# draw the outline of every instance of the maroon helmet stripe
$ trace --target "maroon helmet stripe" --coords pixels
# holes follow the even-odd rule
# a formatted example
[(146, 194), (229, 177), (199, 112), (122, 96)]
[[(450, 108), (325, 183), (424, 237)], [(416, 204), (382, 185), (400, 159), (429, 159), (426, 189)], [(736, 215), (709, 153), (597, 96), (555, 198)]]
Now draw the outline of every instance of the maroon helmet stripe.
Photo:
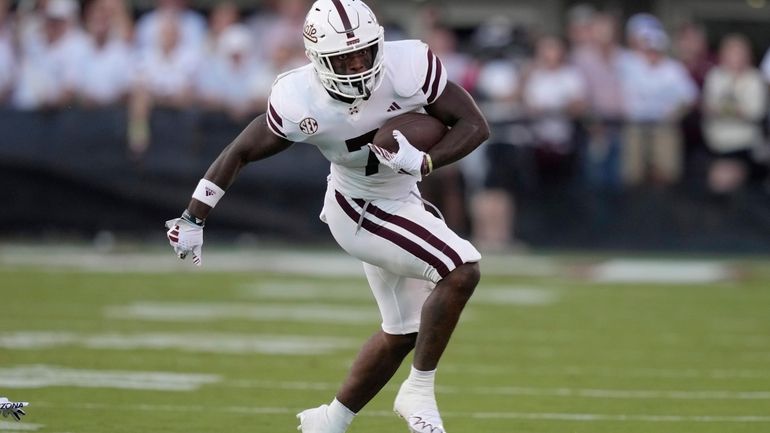
[[(362, 228), (363, 228), (371, 233), (389, 241), (394, 244), (435, 268), (443, 279), (450, 272), (447, 266), (436, 256), (426, 250), (416, 243), (398, 233), (364, 218), (361, 223)], [(360, 215), (350, 204), (344, 196), (335, 190), (335, 196), (338, 203), (344, 212), (350, 217), (353, 222), (358, 222)]]
[(353, 32), (352, 25), (348, 15), (343, 6), (340, 0), (332, 0), (333, 3), (340, 17), (348, 38), (353, 38), (356, 36)]
[(427, 94), (430, 85), (430, 81), (432, 73), (433, 67), (433, 61), (434, 57), (435, 57), (430, 49), (428, 49), (427, 54), (428, 68), (426, 77), (424, 83), (422, 87), (422, 92)]
[(273, 119), (275, 123), (282, 127), (282, 119), (275, 109), (274, 108), (270, 102), (269, 105), (269, 113)]
[(430, 94), (427, 99), (428, 103), (433, 103), (435, 99), (438, 95), (437, 93), (439, 85), (441, 80), (440, 80), (442, 72), (442, 66), (441, 62), (438, 58), (434, 56), (435, 57), (436, 69), (435, 79), (434, 79)]
[[(447, 244), (433, 234), (428, 230), (415, 222), (401, 216), (388, 213), (374, 205), (370, 203), (367, 210), (380, 219), (398, 226), (421, 238), (427, 242), (432, 246), (443, 253), (453, 262), (455, 266), (461, 266), (463, 262), (458, 253)], [(354, 199), (357, 205), (363, 208), (364, 201), (360, 199)]]

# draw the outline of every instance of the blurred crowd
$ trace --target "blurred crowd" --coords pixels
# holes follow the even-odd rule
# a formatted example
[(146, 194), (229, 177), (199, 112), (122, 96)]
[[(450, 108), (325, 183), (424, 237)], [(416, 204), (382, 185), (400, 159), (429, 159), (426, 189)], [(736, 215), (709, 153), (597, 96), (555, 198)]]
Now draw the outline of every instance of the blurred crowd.
[(21, 0), (13, 11), (9, 0), (0, 0), (0, 104), (21, 110), (55, 110), (77, 105), (92, 108), (127, 105), (130, 117), (129, 140), (131, 153), (138, 158), (149, 145), (149, 113), (155, 106), (182, 109), (193, 107), (225, 112), (236, 121), (246, 120), (263, 111), (272, 82), (279, 73), (305, 63), (300, 30), (309, 3), (304, 0), (264, 1), (262, 10), (246, 17), (234, 2), (219, 2), (205, 15), (188, 7), (184, 0), (157, 0), (156, 7), (135, 18), (126, 0)]
[[(625, 19), (618, 13), (580, 4), (566, 11), (564, 34), (545, 34), (533, 29), (520, 28), (504, 17), (495, 17), (477, 27), (468, 37), (467, 50), (460, 53), (453, 33), (437, 24), (424, 26), (431, 30), (424, 36), (444, 62), (453, 78), (476, 96), (493, 127), (492, 136), (480, 151), (463, 160), (454, 174), (448, 169), (441, 173), (443, 184), (449, 185), (464, 181), (470, 202), (471, 216), (450, 207), (461, 198), (449, 198), (448, 217), (456, 227), (467, 225), (480, 246), (488, 250), (508, 248), (515, 243), (515, 204), (523, 206), (532, 201), (553, 202), (555, 206), (572, 207), (576, 214), (592, 206), (592, 224), (615, 217), (617, 200), (630, 192), (647, 191), (696, 195), (711, 201), (726, 202), (752, 188), (769, 197), (770, 142), (768, 138), (768, 85), (770, 81), (770, 49), (763, 59), (752, 58), (756, 48), (744, 34), (726, 34), (711, 44), (704, 28), (689, 22), (668, 30), (657, 16), (641, 12)], [(452, 191), (445, 189), (438, 197), (450, 197)]]
[[(751, 58), (756, 49), (743, 34), (728, 34), (712, 45), (704, 29), (695, 23), (667, 29), (658, 18), (645, 12), (628, 17), (580, 4), (567, 11), (563, 34), (547, 34), (521, 26), (501, 15), (463, 32), (443, 25), (440, 8), (425, 6), (410, 30), (395, 23), (386, 27), (386, 39), (423, 38), (443, 61), (450, 78), (475, 95), (493, 127), (493, 135), (483, 148), (455, 166), (441, 171), (425, 187), (443, 204), (449, 223), (458, 228), (472, 220), (474, 236), (489, 248), (510, 244), (513, 234), (514, 198), (521, 193), (563, 191), (574, 185), (609, 196), (640, 187), (674, 188), (691, 182), (716, 195), (728, 195), (753, 185), (766, 185), (769, 154), (767, 141), (767, 90), (770, 79), (770, 54), (764, 60)], [(128, 139), (130, 154), (139, 159), (150, 144), (150, 113), (155, 107), (217, 111), (240, 123), (263, 111), (274, 78), (281, 72), (306, 63), (300, 35), (308, 0), (263, 0), (258, 10), (245, 12), (228, 0), (215, 3), (204, 14), (189, 7), (184, 0), (157, 0), (154, 9), (137, 14), (126, 0), (21, 0), (14, 5), (8, 0), (0, 0), (0, 106), (21, 110), (55, 110), (70, 107), (126, 107), (129, 118)], [(465, 198), (471, 197), (472, 218), (463, 215)]]

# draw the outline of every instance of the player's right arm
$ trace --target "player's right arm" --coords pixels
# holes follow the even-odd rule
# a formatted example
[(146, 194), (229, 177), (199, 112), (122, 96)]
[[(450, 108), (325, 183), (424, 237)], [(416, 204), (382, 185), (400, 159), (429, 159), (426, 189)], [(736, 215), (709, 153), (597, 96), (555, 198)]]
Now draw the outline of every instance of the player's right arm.
[(280, 152), (291, 146), (292, 142), (280, 136), (269, 128), (267, 116), (263, 114), (256, 118), (225, 148), (211, 165), (199, 183), (187, 208), (180, 217), (166, 222), (168, 240), (179, 258), (183, 259), (192, 252), (193, 264), (202, 266), (203, 230), (205, 219), (229, 186), (233, 183), (241, 169), (250, 162), (260, 160)]
[[(211, 165), (204, 176), (205, 180), (212, 182), (224, 191), (233, 183), (241, 169), (246, 165), (251, 162), (263, 159), (278, 153), (290, 147), (293, 142), (280, 137), (271, 131), (268, 127), (266, 114), (262, 114), (256, 118), (225, 148)], [(212, 207), (192, 197), (187, 209), (192, 215), (200, 219), (206, 219)]]

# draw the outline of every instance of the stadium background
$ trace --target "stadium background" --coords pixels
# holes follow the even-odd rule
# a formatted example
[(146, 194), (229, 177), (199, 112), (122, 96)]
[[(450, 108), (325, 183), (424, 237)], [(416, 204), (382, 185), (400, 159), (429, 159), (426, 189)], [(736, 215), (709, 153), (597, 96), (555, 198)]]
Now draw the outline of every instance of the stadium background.
[[(575, 35), (592, 12), (608, 12), (617, 19), (618, 42), (627, 45), (628, 18), (641, 11), (657, 14), (670, 41), (666, 52), (676, 59), (687, 55), (696, 82), (702, 87), (706, 69), (717, 63), (719, 43), (726, 35), (738, 32), (749, 38), (757, 67), (767, 50), (769, 9), (762, 1), (656, 2), (610, 2), (516, 1), (503, 7), (494, 2), (391, 2), (373, 3), (392, 37), (422, 37), (445, 45), (448, 69), (478, 98), (493, 124), (495, 135), (472, 158), (424, 183), (427, 196), (439, 204), (455, 229), (499, 249), (511, 244), (550, 248), (651, 249), (698, 251), (767, 251), (769, 226), (766, 152), (756, 152), (749, 178), (733, 191), (715, 192), (709, 182), (709, 168), (716, 157), (703, 137), (700, 95), (675, 122), (681, 122), (683, 159), (676, 180), (626, 182), (609, 179), (622, 165), (624, 143), (619, 143), (620, 156), (606, 166), (591, 160), (597, 138), (588, 132), (604, 114), (591, 107), (590, 88), (584, 88), (580, 112), (556, 113), (557, 121), (574, 123), (567, 150), (548, 161), (528, 131), (537, 120), (523, 99), (537, 37), (558, 34), (573, 43), (566, 57), (575, 55)], [(143, 121), (131, 120), (131, 108), (144, 73), (138, 33), (127, 30), (134, 78), (113, 96), (95, 103), (86, 89), (52, 103), (16, 96), (10, 80), (0, 121), (2, 159), (10, 200), (0, 213), (0, 230), (6, 238), (27, 239), (106, 236), (158, 239), (154, 227), (186, 204), (189, 189), (211, 161), (261, 107), (272, 78), (282, 66), (262, 67), (260, 90), (232, 116), (212, 86), (183, 97), (181, 102), (170, 101), (162, 85)], [(240, 234), (274, 240), (329, 242), (325, 227), (316, 219), (327, 166), (310, 146), (298, 145), (285, 154), (248, 168), (216, 213), (209, 236), (229, 242)], [(290, 51), (283, 67), (303, 62), (291, 29), (305, 5), (294, 8), (275, 4), (239, 3), (241, 21), (251, 33), (250, 50), (261, 47), (251, 60), (269, 65), (265, 46), (278, 44)], [(17, 82), (29, 69), (76, 70), (96, 61), (87, 57), (37, 68), (36, 58), (57, 55), (37, 49), (19, 35), (14, 42)], [(682, 53), (687, 28), (704, 39), (705, 52)], [(151, 3), (124, 4), (129, 26), (152, 9)], [(73, 28), (94, 31), (84, 7), (70, 13)], [(199, 59), (212, 59), (217, 48), (210, 47), (223, 31), (209, 30)], [(138, 157), (131, 142), (144, 124), (147, 148)], [(45, 13), (24, 2), (12, 8), (19, 15), (27, 10), (27, 21)], [(194, 3), (201, 19), (216, 6), (215, 2)], [(433, 27), (451, 31), (457, 41), (454, 50), (441, 32), (431, 33)], [(273, 37), (253, 29), (267, 28), (265, 17), (276, 19)], [(7, 19), (3, 34), (23, 33)], [(219, 79), (237, 90), (234, 78)], [(212, 62), (203, 61), (197, 72), (205, 71)], [(756, 120), (766, 131), (766, 116)], [(754, 148), (764, 150), (768, 145), (758, 142)], [(611, 121), (629, 122), (621, 115)], [(35, 87), (26, 81), (16, 87)]]
[[(318, 218), (328, 165), (311, 146), (302, 145), (246, 169), (207, 222), (203, 268), (176, 259), (168, 247), (162, 222), (179, 215), (199, 177), (217, 154), (259, 110), (275, 69), (263, 50), (302, 42), (296, 20), (281, 14), (306, 8), (304, 1), (236, 2), (250, 38), (231, 32), (226, 53), (247, 49), (258, 61), (259, 90), (247, 100), (238, 80), (196, 83), (183, 95), (153, 94), (151, 75), (135, 39), (139, 21), (157, 7), (153, 1), (94, 0), (84, 3), (0, 2), (0, 51), (0, 168), (3, 174), (0, 214), (0, 396), (32, 403), (23, 423), (0, 420), (0, 431), (36, 431), (53, 433), (158, 432), (293, 432), (294, 412), (329, 400), (361, 343), (378, 327), (378, 314), (358, 263), (339, 250)], [(770, 45), (770, 6), (764, 0), (520, 1), (389, 1), (371, 1), (391, 37), (425, 37), (474, 94), (492, 122), (495, 135), (463, 164), (441, 169), (422, 184), (425, 194), (443, 210), (451, 225), (481, 246), (483, 279), (446, 353), (439, 372), (438, 397), (449, 432), (766, 432), (770, 423), (770, 314), (770, 192), (767, 174), (767, 107), (742, 125), (762, 132), (761, 138), (736, 155), (711, 146), (703, 133), (703, 97), (695, 97), (679, 116), (661, 123), (683, 133), (681, 173), (673, 178), (654, 173), (632, 182), (618, 178), (626, 140), (617, 140), (618, 159), (603, 159), (598, 132), (637, 124), (622, 115), (605, 116), (589, 102), (596, 95), (584, 87), (577, 110), (535, 111), (524, 95), (537, 70), (535, 42), (552, 33), (569, 42), (567, 54), (572, 59), (582, 26), (607, 13), (617, 25), (619, 43), (626, 47), (630, 19), (640, 13), (645, 44), (660, 44), (662, 30), (670, 42), (660, 51), (689, 66), (703, 96), (702, 78), (719, 61), (718, 50), (725, 36), (738, 32), (750, 41), (751, 67), (760, 68)], [(61, 55), (40, 45), (40, 30), (68, 24), (127, 41), (130, 54), (122, 89), (105, 97), (88, 84), (102, 83), (95, 58)], [(350, 433), (382, 433), (405, 431), (389, 409), (404, 368), (353, 424)], [(16, 90), (34, 83), (29, 77), (64, 77), (73, 69), (73, 89), (49, 100)], [(556, 154), (532, 132), (540, 121), (556, 119), (572, 133)], [(202, 20), (227, 7), (217, 1), (190, 2)], [(208, 31), (201, 46), (213, 50), (192, 68), (199, 73), (218, 62)], [(94, 18), (87, 11), (92, 3), (109, 6)], [(770, 77), (770, 61), (761, 73), (763, 95)], [(28, 27), (16, 20), (27, 13)], [(658, 122), (637, 122), (654, 129)]]

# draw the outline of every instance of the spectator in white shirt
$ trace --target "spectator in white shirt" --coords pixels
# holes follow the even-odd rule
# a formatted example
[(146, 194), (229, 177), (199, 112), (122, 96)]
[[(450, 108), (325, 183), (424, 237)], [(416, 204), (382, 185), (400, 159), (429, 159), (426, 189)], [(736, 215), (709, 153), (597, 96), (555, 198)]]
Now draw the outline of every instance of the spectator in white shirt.
[(163, 38), (165, 16), (174, 15), (178, 16), (178, 33), (179, 45), (188, 49), (195, 51), (199, 50), (205, 39), (206, 31), (206, 20), (200, 13), (188, 8), (185, 0), (157, 0), (156, 8), (142, 15), (137, 22), (135, 35), (137, 47), (142, 53), (157, 46)]
[(620, 46), (618, 38), (617, 21), (615, 17), (606, 13), (597, 13), (592, 19), (590, 43), (573, 52), (572, 60), (582, 75), (587, 85), (588, 115), (585, 123), (588, 135), (587, 149), (585, 157), (585, 164), (587, 179), (590, 185), (600, 190), (617, 191), (621, 186), (619, 165), (622, 142), (622, 121), (624, 114), (624, 104), (621, 77), (621, 70), (631, 54)]
[(265, 0), (261, 2), (264, 8), (260, 10), (255, 14), (247, 19), (248, 25), (253, 33), (255, 43), (251, 45), (258, 59), (267, 61), (283, 54), (275, 52), (285, 50), (304, 53), (304, 48), (301, 40), (294, 36), (301, 31), (310, 2), (309, 0)]
[(81, 66), (85, 60), (85, 42), (81, 29), (76, 25), (79, 7), (75, 0), (49, 0), (44, 10), (43, 34), (32, 38), (28, 41), (30, 45), (24, 49), (13, 99), (14, 104), (17, 108), (29, 110), (64, 108), (73, 102), (75, 86)]
[(86, 53), (88, 60), (81, 65), (76, 86), (76, 92), (82, 104), (91, 107), (96, 107), (124, 103), (131, 89), (134, 67), (133, 56), (128, 42), (113, 31), (112, 20), (109, 9), (111, 0), (95, 0), (87, 6), (85, 21), (88, 42)]
[(622, 73), (622, 84), (628, 124), (625, 131), (625, 141), (622, 162), (624, 182), (629, 186), (639, 186), (649, 177), (655, 184), (668, 185), (678, 182), (682, 171), (682, 140), (678, 124), (683, 114), (696, 102), (698, 91), (696, 85), (683, 65), (666, 54), (670, 41), (664, 31), (650, 27), (638, 33), (639, 54), (625, 63)]
[(129, 9), (129, 5), (126, 0), (98, 0), (101, 4), (100, 8), (104, 9), (113, 38), (119, 39), (127, 43), (133, 43), (134, 31), (134, 27), (133, 18)]
[(176, 14), (168, 14), (160, 17), (159, 26), (160, 36), (157, 44), (149, 48), (141, 55), (137, 84), (139, 89), (148, 93), (156, 105), (180, 108), (187, 107), (192, 100), (195, 74), (200, 60), (199, 51), (190, 49), (181, 43), (181, 23)]
[[(240, 11), (237, 4), (231, 1), (223, 1), (216, 4), (210, 12), (209, 17), (208, 26), (203, 55), (207, 57), (217, 55), (219, 42), (222, 35), (226, 30), (240, 21)], [(254, 39), (250, 37), (250, 47)]]
[[(769, 47), (763, 58), (760, 66), (760, 70), (765, 81), (770, 86), (770, 49)], [(770, 120), (770, 119), (766, 119), (766, 121)]]
[(750, 42), (743, 35), (729, 35), (722, 40), (719, 55), (719, 64), (709, 72), (706, 78), (704, 90), (704, 104), (705, 118), (704, 131), (708, 148), (716, 157), (710, 168), (708, 182), (711, 190), (716, 193), (731, 193), (743, 185), (753, 161), (752, 153), (762, 142), (763, 138), (761, 124), (767, 105), (766, 87), (759, 70), (752, 66)]
[(16, 58), (13, 51), (11, 21), (9, 17), (9, 10), (10, 4), (8, 0), (0, 0), (0, 106), (4, 105), (9, 101), (15, 79)]
[(129, 139), (130, 151), (134, 157), (140, 157), (149, 145), (149, 117), (153, 106), (159, 106), (177, 109), (187, 108), (193, 102), (196, 72), (200, 62), (199, 52), (181, 44), (181, 23), (177, 14), (172, 12), (158, 16), (159, 36), (157, 43), (141, 53), (136, 81), (131, 97), (130, 108)]
[(558, 155), (569, 155), (573, 150), (573, 120), (584, 112), (586, 105), (586, 85), (579, 71), (566, 63), (566, 55), (564, 43), (557, 37), (544, 37), (537, 41), (535, 58), (533, 67), (526, 75), (523, 91), (523, 102), (532, 121), (533, 132), (539, 149), (546, 153)]
[(251, 50), (252, 34), (245, 25), (236, 24), (231, 26), (222, 32), (217, 48), (217, 52), (202, 65), (198, 79), (198, 91), (203, 106), (211, 110), (226, 112), (235, 122), (241, 122), (264, 110), (267, 102), (267, 94), (264, 90), (263, 82), (269, 72), (257, 62)]

